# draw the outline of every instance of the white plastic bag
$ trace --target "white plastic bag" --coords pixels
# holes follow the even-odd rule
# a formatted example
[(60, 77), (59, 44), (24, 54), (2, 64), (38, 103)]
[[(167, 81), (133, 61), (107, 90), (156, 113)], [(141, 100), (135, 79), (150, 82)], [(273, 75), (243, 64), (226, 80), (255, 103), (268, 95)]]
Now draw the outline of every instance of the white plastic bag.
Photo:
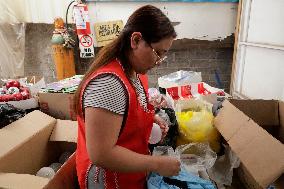
[(181, 71), (174, 72), (172, 73), (158, 78), (158, 83), (159, 87), (165, 88), (169, 88), (174, 87), (188, 85), (192, 83), (197, 83), (202, 81), (201, 72), (186, 71), (180, 70)]

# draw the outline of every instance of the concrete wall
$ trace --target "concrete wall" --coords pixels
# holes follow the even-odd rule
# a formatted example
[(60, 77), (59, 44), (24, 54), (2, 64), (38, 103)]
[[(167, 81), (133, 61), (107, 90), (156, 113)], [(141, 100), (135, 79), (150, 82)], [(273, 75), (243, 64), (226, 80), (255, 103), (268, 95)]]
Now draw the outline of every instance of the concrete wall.
[(51, 40), (52, 33), (54, 29), (54, 26), (50, 24), (27, 24), (26, 29), (25, 57), (24, 72), (26, 76), (36, 75), (37, 76), (44, 76), (47, 82), (55, 81), (55, 68), (53, 59), (52, 55)]
[[(159, 67), (149, 72), (150, 86), (156, 86), (158, 77), (181, 69), (202, 72), (202, 76), (204, 81), (213, 86), (219, 87), (219, 86), (215, 78), (215, 69), (220, 76), (223, 87), (228, 91), (230, 82), (231, 68), (233, 49), (233, 35), (223, 40), (214, 41), (187, 39), (180, 39), (175, 41), (168, 55), (168, 59)], [(26, 32), (25, 69), (25, 75), (43, 75), (47, 82), (55, 81), (54, 62), (53, 63), (51, 44), (50, 40), (52, 35), (53, 28), (53, 24), (27, 24)], [(77, 56), (76, 70), (78, 74), (84, 74), (92, 61), (89, 59), (78, 59)], [(100, 49), (96, 48), (96, 52)]]

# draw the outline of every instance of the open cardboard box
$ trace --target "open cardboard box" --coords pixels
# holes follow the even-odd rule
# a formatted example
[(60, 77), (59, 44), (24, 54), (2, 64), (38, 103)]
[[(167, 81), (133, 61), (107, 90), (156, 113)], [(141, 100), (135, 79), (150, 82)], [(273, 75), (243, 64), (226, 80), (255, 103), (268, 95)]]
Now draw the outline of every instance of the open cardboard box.
[(237, 170), (239, 178), (246, 188), (254, 189), (265, 188), (274, 182), (277, 188), (284, 188), (284, 138), (284, 102), (273, 100), (233, 100), (227, 101), (226, 99), (223, 103), (223, 107), (216, 118), (214, 124), (227, 142), (235, 154), (240, 158), (241, 164)]
[[(284, 102), (281, 102), (273, 100), (231, 100), (231, 102), (226, 100), (223, 104), (223, 107), (219, 114), (214, 121), (217, 128), (226, 140), (232, 149), (241, 160), (241, 166), (235, 171), (239, 174), (234, 174), (233, 185), (229, 189), (241, 189), (245, 188), (254, 189), (265, 188), (270, 184), (274, 183), (277, 189), (284, 189), (284, 145), (280, 141), (284, 142)], [(45, 188), (47, 189), (68, 188), (63, 186), (68, 185), (70, 189), (75, 189), (75, 185), (72, 185), (75, 181), (69, 178), (76, 178), (76, 173), (68, 171), (67, 168), (53, 178)], [(75, 159), (73, 158), (67, 163), (69, 166), (69, 170), (75, 170)], [(241, 180), (242, 184), (237, 182)], [(271, 132), (273, 136), (269, 134)], [(264, 130), (265, 128), (268, 132)]]
[[(47, 166), (54, 162), (58, 162), (58, 159), (62, 152), (67, 151), (75, 152), (77, 137), (77, 122), (66, 120), (57, 120), (39, 111), (33, 111), (24, 117), (1, 129), (0, 130), (0, 178), (0, 188), (12, 188), (16, 189), (25, 188), (33, 189), (42, 188), (47, 185), (50, 179), (34, 176), (41, 167)], [(74, 154), (61, 168), (55, 175), (54, 179), (67, 170), (69, 174), (68, 176), (72, 181), (68, 182), (73, 186), (76, 186), (76, 176), (75, 165), (71, 166), (75, 157)], [(75, 177), (71, 179), (70, 174), (75, 173)], [(68, 186), (63, 181), (62, 186)]]
[(45, 113), (52, 116), (53, 117), (58, 119), (69, 120), (76, 120), (76, 114), (74, 110), (73, 100), (75, 95), (76, 94), (62, 93), (48, 93), (40, 92), (38, 93), (39, 99), (40, 109)]
[[(284, 145), (280, 141), (284, 142), (284, 103), (272, 100), (231, 100), (231, 102), (224, 100), (223, 107), (215, 120), (215, 125), (232, 149), (241, 160), (241, 165), (237, 170), (238, 174), (233, 177), (239, 177), (245, 187), (252, 189), (264, 188), (274, 182), (278, 189), (284, 189)], [(48, 165), (59, 155), (54, 148), (58, 148), (60, 145), (54, 145), (52, 141), (58, 141), (55, 143), (65, 143), (69, 141), (74, 145), (77, 130), (74, 130), (73, 139), (69, 138), (69, 128), (61, 132), (62, 128), (66, 129), (64, 122), (56, 120), (40, 112), (36, 111), (13, 123), (5, 132), (0, 131), (0, 138), (2, 142), (0, 150), (0, 172), (13, 172), (19, 174), (0, 174), (0, 187), (17, 188), (32, 188), (59, 189), (63, 188), (74, 189), (78, 188), (76, 174), (75, 157), (74, 155), (68, 160), (51, 180), (40, 178), (30, 175), (22, 175), (25, 174), (34, 174), (40, 167)], [(240, 185), (228, 188), (243, 189)], [(73, 122), (69, 122), (71, 125), (76, 124)], [(269, 133), (263, 129), (264, 127)], [(51, 138), (48, 137), (52, 133)], [(274, 136), (270, 135), (271, 132)]]

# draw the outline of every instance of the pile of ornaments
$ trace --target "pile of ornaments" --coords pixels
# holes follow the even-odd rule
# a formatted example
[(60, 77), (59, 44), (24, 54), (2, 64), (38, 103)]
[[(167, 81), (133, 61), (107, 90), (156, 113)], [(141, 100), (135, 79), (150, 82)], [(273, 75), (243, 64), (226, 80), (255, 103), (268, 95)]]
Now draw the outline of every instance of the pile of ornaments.
[(66, 151), (62, 153), (59, 158), (59, 162), (53, 163), (51, 164), (47, 167), (42, 167), (36, 174), (36, 176), (47, 178), (51, 179), (61, 167), (69, 158), (72, 154), (72, 152)]
[(23, 86), (21, 86), (20, 82), (16, 80), (8, 80), (0, 90), (0, 102), (17, 101), (28, 99), (31, 97), (30, 92), (28, 88)]

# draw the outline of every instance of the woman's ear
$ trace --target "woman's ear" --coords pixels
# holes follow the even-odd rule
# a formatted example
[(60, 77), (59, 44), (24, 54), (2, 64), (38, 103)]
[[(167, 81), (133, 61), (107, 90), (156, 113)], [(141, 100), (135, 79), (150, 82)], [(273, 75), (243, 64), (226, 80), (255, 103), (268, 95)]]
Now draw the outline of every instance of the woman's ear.
[(138, 47), (139, 42), (142, 40), (142, 34), (139, 32), (133, 32), (130, 39), (131, 47), (133, 49), (137, 49)]

